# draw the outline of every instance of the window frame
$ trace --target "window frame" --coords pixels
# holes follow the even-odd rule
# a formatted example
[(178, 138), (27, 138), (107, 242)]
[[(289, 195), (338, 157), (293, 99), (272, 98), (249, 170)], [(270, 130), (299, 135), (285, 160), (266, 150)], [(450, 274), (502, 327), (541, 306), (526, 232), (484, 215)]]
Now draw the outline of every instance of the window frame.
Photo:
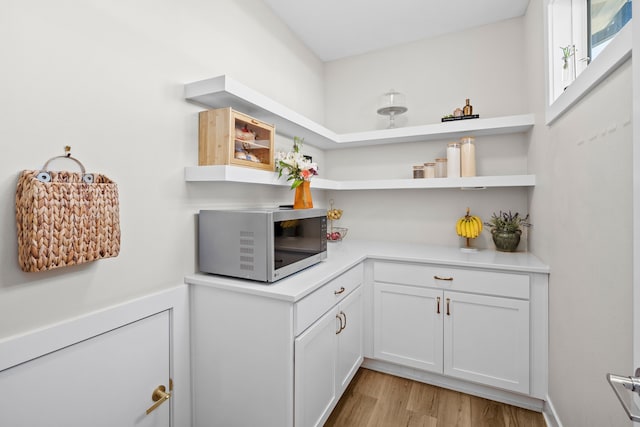
[[(548, 0), (546, 10), (546, 19), (547, 53), (546, 58), (548, 66), (548, 71), (546, 76), (547, 90), (547, 103), (545, 121), (547, 125), (551, 124), (574, 105), (621, 65), (631, 57), (632, 33), (633, 18), (626, 24), (600, 53), (596, 58), (590, 61), (581, 61), (580, 53), (577, 54), (576, 63), (576, 79), (563, 91), (558, 94), (558, 65), (561, 57), (559, 49), (562, 44), (558, 44), (558, 40), (576, 40), (578, 52), (587, 52), (588, 38), (576, 36), (576, 32), (582, 31), (580, 25), (587, 26), (588, 22), (583, 22), (578, 25), (563, 25), (571, 14), (569, 9), (562, 10), (562, 6), (568, 6), (577, 0)], [(578, 1), (586, 6), (585, 0), (578, 0)]]

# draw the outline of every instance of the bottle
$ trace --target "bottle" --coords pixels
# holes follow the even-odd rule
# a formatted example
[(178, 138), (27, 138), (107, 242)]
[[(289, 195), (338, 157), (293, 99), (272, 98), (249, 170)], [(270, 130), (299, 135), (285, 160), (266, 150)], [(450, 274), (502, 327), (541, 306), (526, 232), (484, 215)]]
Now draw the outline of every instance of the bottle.
[(460, 146), (461, 158), (461, 177), (471, 177), (476, 176), (475, 144), (475, 137), (462, 137)]
[(435, 178), (435, 168), (436, 164), (434, 162), (424, 163), (424, 170), (425, 178)]
[(436, 158), (435, 160), (436, 164), (435, 175), (436, 178), (446, 178), (447, 176), (447, 159), (445, 158)]
[(424, 166), (422, 165), (415, 165), (417, 166), (413, 166), (413, 178), (415, 179), (424, 178)]
[(463, 108), (463, 114), (464, 116), (468, 116), (472, 115), (473, 111), (473, 107), (470, 105), (470, 101), (467, 97), (466, 101), (466, 105)]
[(457, 142), (450, 142), (447, 146), (447, 177), (460, 177), (460, 144)]

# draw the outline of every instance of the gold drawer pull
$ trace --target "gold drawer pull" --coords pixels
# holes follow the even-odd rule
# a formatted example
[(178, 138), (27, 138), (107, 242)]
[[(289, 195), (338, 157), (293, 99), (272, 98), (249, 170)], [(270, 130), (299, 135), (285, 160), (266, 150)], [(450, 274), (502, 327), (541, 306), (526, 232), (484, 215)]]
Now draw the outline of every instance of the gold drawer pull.
[(449, 281), (453, 281), (453, 277), (441, 277), (437, 275), (434, 275), (433, 278), (437, 280)]
[(334, 292), (335, 295), (339, 295), (345, 292), (345, 288), (344, 287), (340, 287), (340, 289), (335, 291)]

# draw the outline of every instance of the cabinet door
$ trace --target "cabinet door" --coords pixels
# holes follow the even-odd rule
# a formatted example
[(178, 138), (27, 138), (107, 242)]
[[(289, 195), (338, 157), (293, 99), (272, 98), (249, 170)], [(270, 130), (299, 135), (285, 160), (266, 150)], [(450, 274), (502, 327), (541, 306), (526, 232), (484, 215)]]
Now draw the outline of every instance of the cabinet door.
[(522, 393), (529, 393), (529, 301), (450, 292), (444, 292), (444, 374), (455, 377)]
[(171, 398), (148, 415), (144, 411), (154, 404), (151, 397), (156, 387), (163, 384), (169, 390), (170, 346), (170, 315), (167, 310), (85, 340), (0, 372), (0, 425), (8, 427), (38, 427), (42, 426), (91, 427), (125, 426), (148, 427), (170, 426)]
[(360, 287), (354, 291), (340, 304), (338, 315), (342, 320), (342, 326), (340, 331), (337, 335), (337, 385), (338, 387), (337, 394), (338, 398), (346, 388), (361, 364), (363, 359), (363, 325), (362, 292)]
[(383, 283), (374, 283), (374, 357), (423, 370), (442, 373), (442, 350), (442, 291), (431, 289)]
[(339, 311), (337, 306), (322, 317), (295, 340), (295, 375), (294, 400), (295, 404), (294, 419), (294, 425), (307, 427), (321, 425), (326, 420), (336, 401), (336, 335), (340, 329)]

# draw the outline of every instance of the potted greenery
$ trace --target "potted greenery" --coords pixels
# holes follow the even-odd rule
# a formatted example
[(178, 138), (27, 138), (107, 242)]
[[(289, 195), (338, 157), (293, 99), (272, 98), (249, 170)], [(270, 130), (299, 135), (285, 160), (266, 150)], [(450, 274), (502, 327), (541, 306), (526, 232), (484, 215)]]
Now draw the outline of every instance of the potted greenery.
[(514, 252), (517, 248), (520, 241), (520, 237), (522, 233), (522, 227), (528, 227), (532, 225), (528, 222), (529, 215), (522, 217), (517, 212), (513, 215), (511, 211), (507, 212), (500, 211), (498, 215), (494, 213), (489, 221), (484, 224), (490, 228), (493, 240), (498, 251), (509, 252)]

